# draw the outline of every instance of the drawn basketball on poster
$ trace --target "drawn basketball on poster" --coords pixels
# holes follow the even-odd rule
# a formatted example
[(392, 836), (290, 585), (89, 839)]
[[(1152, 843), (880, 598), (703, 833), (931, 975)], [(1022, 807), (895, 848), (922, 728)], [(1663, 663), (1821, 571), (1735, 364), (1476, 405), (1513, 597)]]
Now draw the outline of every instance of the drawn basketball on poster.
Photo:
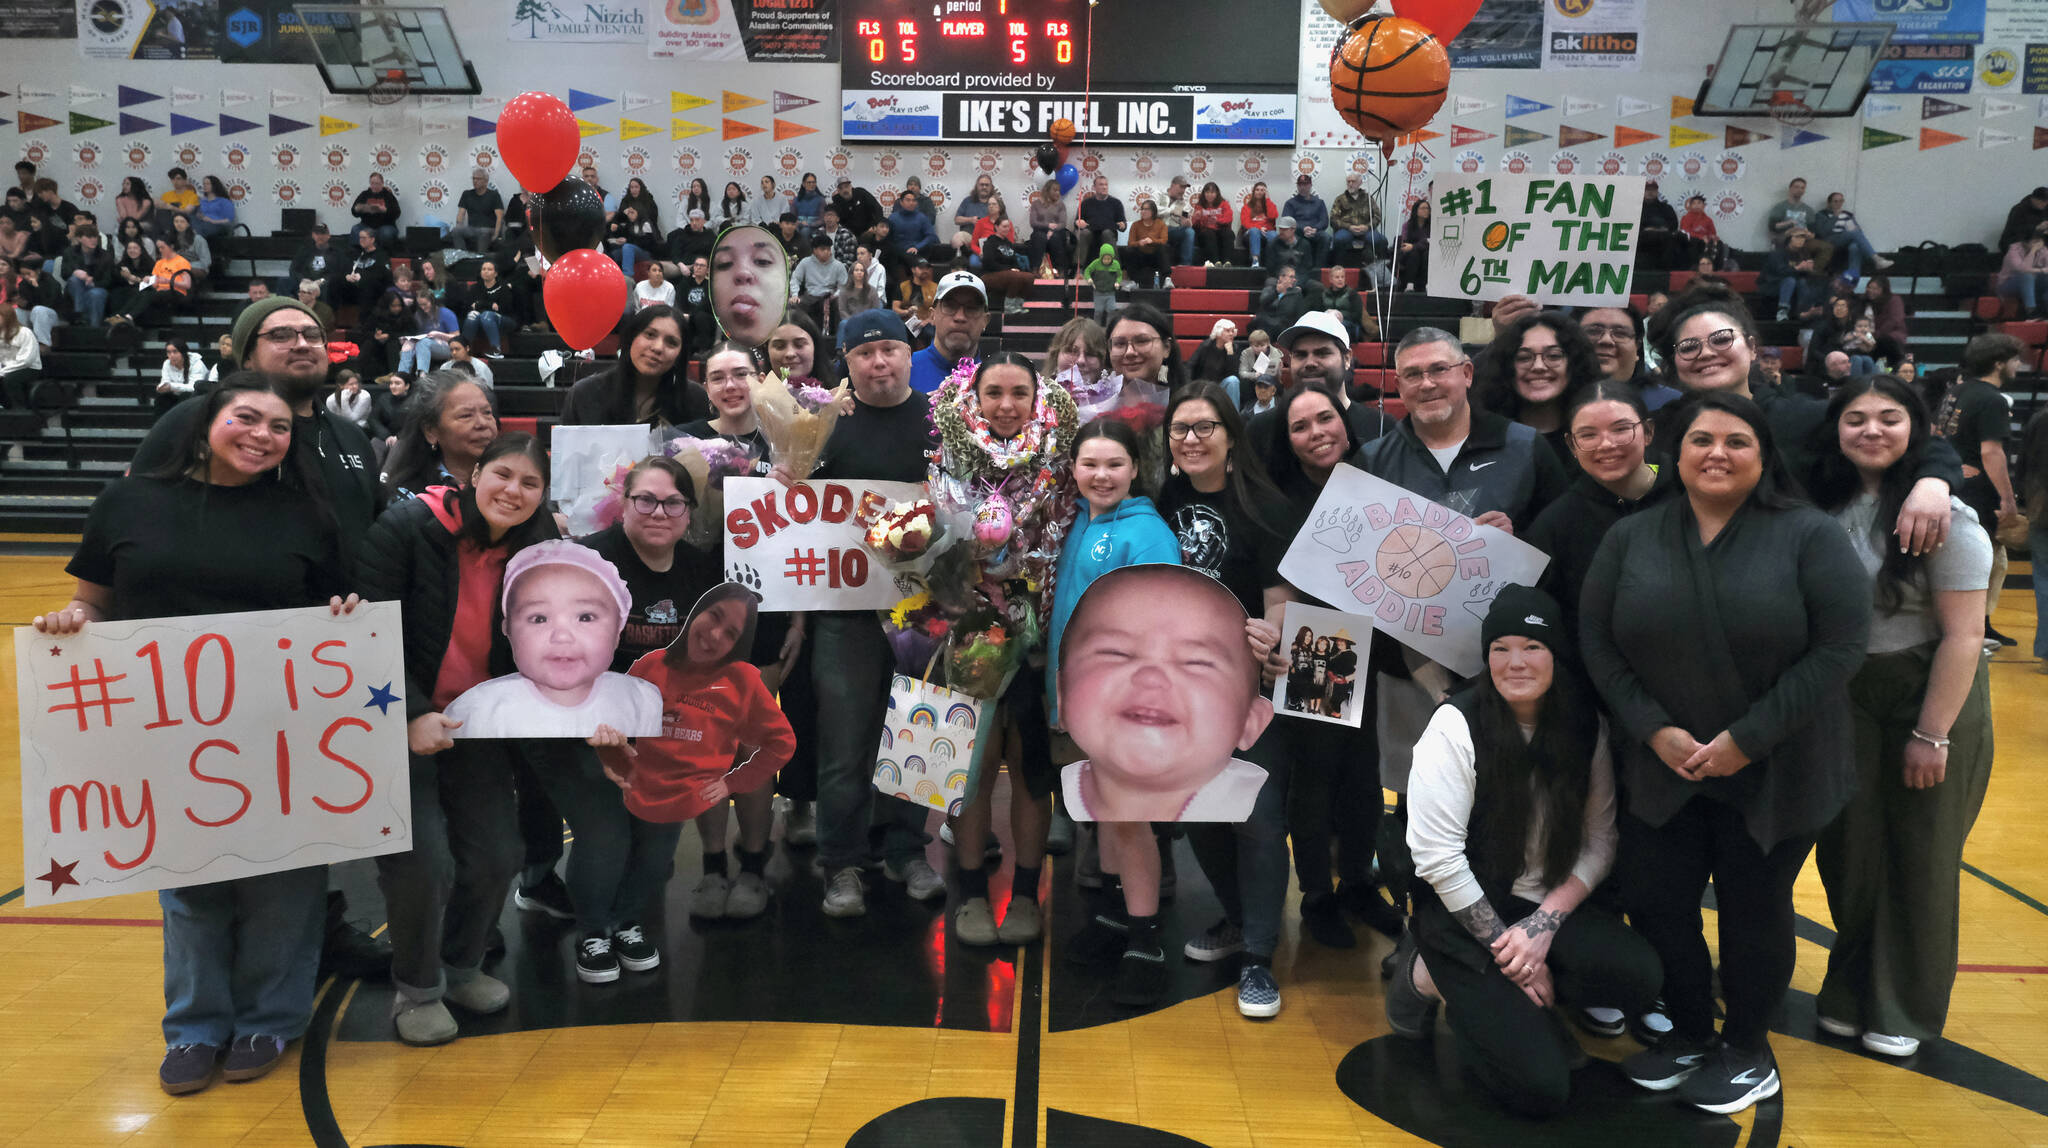
[(82, 171), (96, 171), (104, 154), (103, 146), (94, 140), (84, 140), (73, 144), (72, 152), (75, 163)]
[(228, 171), (238, 173), (245, 171), (251, 156), (251, 150), (249, 146), (239, 141), (230, 141), (222, 145), (222, 161)]
[(1628, 158), (1619, 151), (1608, 151), (1600, 156), (1594, 166), (1597, 173), (1603, 176), (1613, 177), (1629, 174)]
[(1451, 544), (1438, 532), (1413, 523), (1396, 527), (1383, 538), (1375, 556), (1375, 569), (1386, 586), (1407, 598), (1430, 598), (1441, 592), (1456, 575), (1457, 555)]
[(1715, 171), (1723, 182), (1733, 183), (1739, 181), (1743, 176), (1746, 169), (1746, 162), (1741, 153), (1728, 149), (1715, 158), (1714, 165)]
[(1672, 171), (1672, 162), (1668, 156), (1661, 152), (1652, 151), (1643, 155), (1640, 174), (1649, 179), (1662, 179)]
[(1504, 172), (1518, 175), (1527, 174), (1534, 170), (1535, 162), (1534, 157), (1528, 152), (1518, 149), (1511, 149), (1502, 153), (1500, 160), (1500, 169)]
[(1566, 151), (1561, 151), (1553, 154), (1550, 163), (1550, 167), (1553, 173), (1562, 176), (1569, 176), (1580, 172), (1584, 166), (1583, 162), (1574, 152)]

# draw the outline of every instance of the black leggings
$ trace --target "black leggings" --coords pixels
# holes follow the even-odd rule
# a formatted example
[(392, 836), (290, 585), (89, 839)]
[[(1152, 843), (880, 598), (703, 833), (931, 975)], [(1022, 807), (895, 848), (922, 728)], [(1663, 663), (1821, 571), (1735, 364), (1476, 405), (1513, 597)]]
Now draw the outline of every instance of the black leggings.
[[(1371, 870), (1384, 802), (1379, 783), (1377, 741), (1370, 730), (1305, 720), (1286, 722), (1283, 745), (1291, 767), (1287, 817), (1296, 873), (1304, 898), (1333, 892), (1337, 880), (1363, 888), (1373, 886)], [(1333, 840), (1338, 852), (1334, 872), (1330, 854)]]
[(1746, 1054), (1766, 1050), (1768, 1027), (1789, 986), (1795, 963), (1793, 885), (1815, 840), (1811, 835), (1781, 841), (1766, 853), (1749, 834), (1740, 810), (1702, 795), (1693, 799), (1662, 826), (1652, 826), (1626, 813), (1616, 873), (1627, 875), (1631, 923), (1656, 950), (1665, 970), (1664, 999), (1677, 1036), (1694, 1041), (1708, 1041), (1714, 1034), (1713, 964), (1704, 935), (1700, 904), (1709, 876), (1714, 880), (1719, 916), (1719, 956), (1726, 1015), (1721, 1037)]

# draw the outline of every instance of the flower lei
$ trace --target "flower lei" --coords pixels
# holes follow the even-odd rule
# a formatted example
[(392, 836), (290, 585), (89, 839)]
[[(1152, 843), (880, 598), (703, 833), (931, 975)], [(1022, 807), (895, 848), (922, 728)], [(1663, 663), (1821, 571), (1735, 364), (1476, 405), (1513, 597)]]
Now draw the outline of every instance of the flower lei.
[(937, 389), (932, 402), (931, 418), (939, 433), (942, 454), (969, 479), (992, 479), (1000, 483), (1047, 453), (1060, 454), (1078, 433), (1078, 411), (1070, 394), (1062, 387), (1040, 385), (1031, 419), (1018, 435), (1008, 440), (996, 438), (990, 430), (971, 383), (978, 365), (973, 359), (962, 359)]

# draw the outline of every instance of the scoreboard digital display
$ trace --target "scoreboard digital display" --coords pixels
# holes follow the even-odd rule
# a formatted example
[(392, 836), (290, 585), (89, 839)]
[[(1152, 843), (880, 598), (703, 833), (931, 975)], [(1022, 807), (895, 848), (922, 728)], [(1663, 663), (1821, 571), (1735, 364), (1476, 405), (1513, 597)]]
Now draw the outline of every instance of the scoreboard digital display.
[(848, 140), (892, 140), (1044, 142), (1055, 120), (1072, 119), (1079, 135), (1094, 143), (1226, 142), (1283, 145), (1295, 140), (1295, 99), (1300, 17), (1298, 5), (1262, 5), (1254, 20), (1240, 2), (1184, 0), (1164, 7), (1155, 0), (1103, 0), (1093, 9), (1083, 0), (842, 0), (842, 137)]

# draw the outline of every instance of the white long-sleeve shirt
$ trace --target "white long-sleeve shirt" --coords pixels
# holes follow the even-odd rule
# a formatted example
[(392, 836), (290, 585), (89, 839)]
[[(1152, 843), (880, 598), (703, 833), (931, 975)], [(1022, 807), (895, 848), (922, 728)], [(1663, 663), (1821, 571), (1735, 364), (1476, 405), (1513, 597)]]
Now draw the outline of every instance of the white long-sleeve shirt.
[(41, 352), (32, 330), (26, 324), (17, 328), (14, 338), (0, 343), (0, 376), (24, 369), (41, 369)]
[[(1475, 750), (1467, 719), (1455, 705), (1440, 705), (1414, 747), (1407, 794), (1409, 821), (1406, 834), (1417, 876), (1430, 884), (1448, 911), (1457, 912), (1483, 899), (1484, 893), (1466, 855), (1467, 832), (1476, 798)], [(1591, 890), (1604, 879), (1612, 865), (1617, 838), (1614, 778), (1606, 724), (1603, 718), (1592, 755), (1581, 850), (1572, 872)], [(1513, 895), (1539, 904), (1552, 889), (1543, 882), (1542, 819), (1539, 810), (1530, 817), (1523, 870), (1510, 889)]]
[(665, 281), (658, 287), (647, 281), (640, 281), (634, 287), (633, 294), (635, 310), (655, 304), (675, 305), (676, 295), (673, 283)]
[(204, 364), (188, 357), (186, 367), (181, 369), (167, 360), (161, 366), (160, 385), (167, 387), (170, 393), (181, 396), (193, 394), (199, 383), (211, 380), (216, 381), (215, 375), (204, 368)]
[(329, 413), (348, 420), (359, 427), (365, 426), (372, 406), (371, 397), (367, 392), (359, 388), (352, 399), (344, 398), (343, 392), (337, 391), (327, 397), (325, 405)]

